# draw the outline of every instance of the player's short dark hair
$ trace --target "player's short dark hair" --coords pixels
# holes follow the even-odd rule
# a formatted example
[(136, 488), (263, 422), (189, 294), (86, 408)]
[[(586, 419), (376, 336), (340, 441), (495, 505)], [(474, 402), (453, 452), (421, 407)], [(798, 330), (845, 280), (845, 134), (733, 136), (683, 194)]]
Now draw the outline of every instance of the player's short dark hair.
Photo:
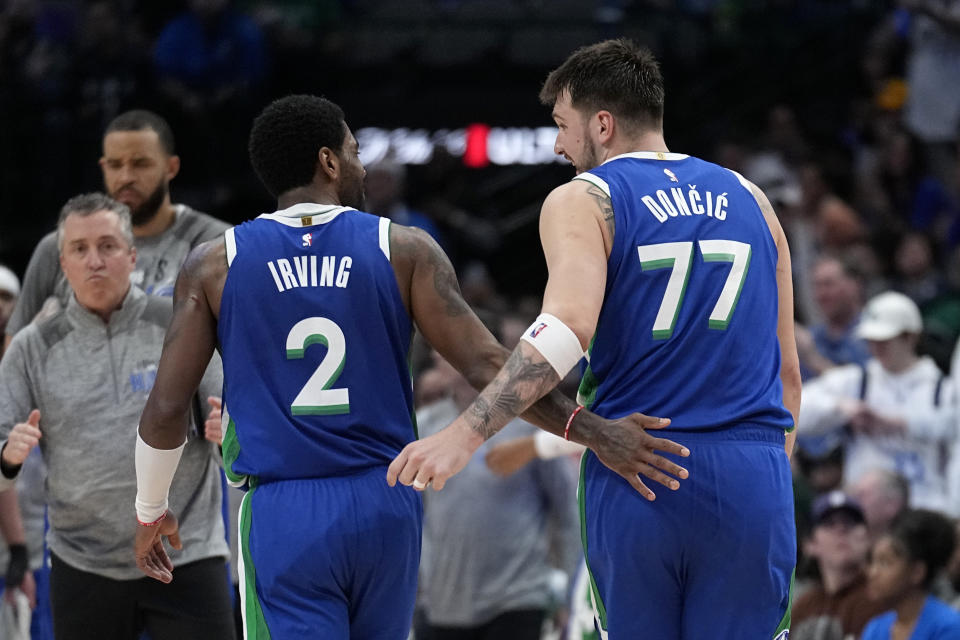
[(130, 110), (119, 115), (110, 122), (103, 135), (118, 131), (132, 131), (153, 130), (157, 135), (162, 148), (167, 155), (175, 155), (175, 140), (171, 127), (165, 119), (153, 112), (145, 110)]
[(950, 519), (938, 512), (922, 509), (906, 509), (893, 521), (889, 535), (897, 546), (905, 553), (909, 561), (920, 561), (926, 566), (926, 574), (922, 585), (924, 589), (929, 589), (942, 568), (946, 566), (956, 546), (956, 531), (954, 525)]
[(664, 99), (663, 81), (658, 62), (648, 48), (640, 46), (628, 39), (615, 39), (576, 49), (563, 64), (548, 75), (539, 96), (542, 103), (552, 107), (563, 91), (569, 92), (572, 106), (580, 111), (608, 110), (616, 117), (639, 128), (661, 128), (663, 119)]
[(312, 181), (318, 160), (318, 151), (325, 146), (338, 153), (342, 150), (346, 134), (343, 111), (338, 105), (324, 98), (310, 95), (291, 95), (274, 101), (266, 107), (254, 121), (249, 138), (248, 150), (252, 165), (260, 179), (271, 194), (276, 197), (294, 188), (306, 185)]

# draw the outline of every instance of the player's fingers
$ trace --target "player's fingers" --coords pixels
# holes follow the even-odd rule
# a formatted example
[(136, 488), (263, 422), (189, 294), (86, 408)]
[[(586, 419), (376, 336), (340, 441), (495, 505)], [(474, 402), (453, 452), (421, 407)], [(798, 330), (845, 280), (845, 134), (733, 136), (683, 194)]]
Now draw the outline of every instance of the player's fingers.
[(29, 415), (27, 421), (27, 423), (34, 427), (39, 427), (40, 417), (41, 419), (41, 412), (37, 409), (33, 409)]
[(651, 436), (650, 441), (646, 443), (647, 448), (651, 450), (656, 450), (674, 454), (683, 457), (688, 457), (690, 453), (689, 449), (685, 446), (664, 438), (655, 438)]
[(648, 488), (638, 476), (636, 473), (619, 473), (633, 488), (645, 498), (650, 501), (654, 501), (656, 497), (653, 491)]
[(172, 547), (178, 550), (182, 549), (182, 544), (180, 536), (178, 530), (169, 535), (168, 539)]
[(169, 571), (173, 571), (173, 565), (162, 543), (161, 539), (158, 538), (151, 551), (151, 555), (154, 559), (155, 562)]
[(638, 468), (638, 473), (672, 490), (675, 490), (679, 488), (679, 481), (668, 476), (656, 468), (646, 464)]
[(387, 471), (387, 484), (392, 487), (396, 485), (397, 480), (400, 474), (403, 470), (406, 464), (407, 458), (409, 454), (407, 446), (405, 447), (390, 464)]
[(215, 410), (222, 410), (222, 399), (218, 397), (212, 396), (208, 396), (207, 401), (211, 408)]
[(648, 451), (641, 454), (640, 459), (645, 463), (655, 468), (681, 479), (686, 479), (689, 475), (688, 471), (683, 467), (664, 457)]
[(629, 418), (632, 422), (645, 429), (662, 429), (670, 425), (671, 421), (669, 418), (663, 418), (654, 416), (650, 416), (637, 412), (630, 415)]

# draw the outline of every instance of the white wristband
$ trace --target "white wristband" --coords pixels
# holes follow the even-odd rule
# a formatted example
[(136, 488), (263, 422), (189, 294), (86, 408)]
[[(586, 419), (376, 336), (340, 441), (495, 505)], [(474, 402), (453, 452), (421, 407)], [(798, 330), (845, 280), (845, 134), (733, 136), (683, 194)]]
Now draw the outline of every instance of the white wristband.
[(538, 458), (546, 460), (557, 458), (566, 455), (570, 455), (582, 453), (586, 449), (584, 445), (574, 442), (566, 440), (560, 437), (545, 431), (539, 430), (534, 435), (534, 445)]
[(550, 314), (542, 313), (537, 318), (525, 331), (521, 339), (527, 342), (536, 348), (558, 374), (562, 380), (584, 356), (584, 352), (575, 333), (559, 319)]
[(157, 449), (149, 445), (140, 437), (138, 430), (135, 452), (135, 461), (137, 481), (136, 511), (138, 520), (145, 524), (154, 522), (167, 511), (169, 489), (186, 443), (174, 449), (168, 450)]

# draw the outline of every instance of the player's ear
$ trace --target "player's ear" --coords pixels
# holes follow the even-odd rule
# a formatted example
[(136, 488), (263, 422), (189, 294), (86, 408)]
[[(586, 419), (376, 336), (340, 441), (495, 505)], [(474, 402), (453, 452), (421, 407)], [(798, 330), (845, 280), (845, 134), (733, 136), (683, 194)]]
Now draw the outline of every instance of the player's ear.
[(601, 144), (607, 142), (612, 136), (615, 129), (615, 120), (613, 115), (607, 110), (601, 110), (595, 115), (596, 120), (595, 120), (598, 130), (599, 141)]
[(318, 157), (318, 168), (326, 175), (329, 180), (334, 181), (339, 177), (339, 167), (340, 159), (336, 152), (327, 147), (322, 147), (319, 152)]

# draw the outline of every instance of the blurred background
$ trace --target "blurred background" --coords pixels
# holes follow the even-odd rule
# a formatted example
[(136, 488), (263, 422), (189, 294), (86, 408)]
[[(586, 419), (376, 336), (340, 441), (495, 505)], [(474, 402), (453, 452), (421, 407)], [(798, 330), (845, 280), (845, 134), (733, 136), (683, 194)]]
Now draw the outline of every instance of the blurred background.
[[(368, 195), (397, 200), (426, 218), (464, 276), (489, 277), (498, 291), (511, 296), (541, 291), (545, 271), (536, 240), (536, 216), (544, 194), (573, 175), (552, 155), (552, 121), (536, 95), (545, 75), (579, 45), (624, 35), (649, 45), (662, 61), (667, 87), (666, 137), (671, 149), (721, 162), (776, 192), (781, 215), (809, 228), (812, 246), (861, 243), (875, 250), (877, 276), (899, 277), (894, 257), (908, 230), (923, 234), (923, 244), (947, 291), (954, 245), (956, 116), (949, 136), (913, 125), (903, 116), (909, 100), (908, 70), (917, 40), (915, 15), (895, 2), (791, 0), (296, 0), (274, 2), (199, 0), (166, 2), (51, 0), (2, 0), (0, 10), (0, 260), (21, 274), (36, 241), (53, 226), (58, 208), (72, 194), (102, 188), (98, 160), (103, 129), (113, 116), (135, 106), (156, 111), (171, 121), (184, 167), (172, 185), (173, 199), (234, 223), (274, 207), (250, 169), (244, 143), (253, 117), (269, 100), (295, 91), (322, 94), (340, 104), (362, 144), (366, 164), (386, 159), (386, 169), (368, 187)], [(814, 313), (808, 300), (797, 309), (803, 318)], [(798, 274), (808, 265), (800, 254)]]
[[(276, 207), (249, 167), (245, 144), (253, 117), (271, 100), (290, 93), (318, 93), (340, 104), (362, 147), (368, 210), (430, 231), (452, 258), (467, 300), (500, 336), (516, 334), (536, 316), (547, 274), (536, 231), (539, 208), (548, 191), (573, 177), (573, 170), (552, 152), (556, 129), (537, 95), (545, 76), (579, 46), (625, 35), (649, 46), (661, 61), (666, 84), (665, 138), (672, 151), (696, 155), (738, 171), (765, 190), (781, 218), (791, 246), (800, 350), (807, 397), (828, 404), (836, 419), (801, 427), (801, 449), (795, 461), (801, 581), (814, 584), (831, 554), (812, 542), (833, 508), (810, 509), (818, 497), (842, 487), (863, 503), (846, 510), (876, 538), (875, 500), (844, 473), (844, 461), (857, 437), (879, 433), (914, 402), (877, 391), (878, 407), (855, 369), (847, 399), (825, 375), (840, 365), (887, 366), (854, 331), (866, 301), (883, 290), (905, 293), (922, 315), (923, 330), (913, 348), (948, 375), (960, 327), (960, 0), (204, 0), (168, 1), (0, 0), (0, 261), (21, 276), (37, 241), (54, 227), (61, 204), (77, 193), (103, 189), (98, 160), (103, 130), (111, 118), (133, 107), (153, 110), (171, 122), (183, 168), (171, 185), (172, 199), (234, 224)], [(960, 514), (960, 458), (957, 451), (954, 381), (938, 379), (926, 402), (947, 428), (937, 439), (938, 508), (952, 517)], [(456, 379), (421, 345), (414, 359), (418, 405), (425, 425), (440, 402), (456, 402)], [(914, 465), (895, 463), (884, 483), (899, 490), (883, 494), (892, 510), (921, 505), (903, 488), (920, 480)], [(573, 576), (568, 545), (557, 543), (550, 556), (566, 577), (551, 588), (559, 602)], [(953, 600), (960, 591), (960, 554), (941, 593)], [(576, 537), (575, 518), (549, 528)], [(572, 500), (576, 465), (570, 460), (566, 495)], [(855, 561), (865, 567), (866, 542)], [(431, 623), (421, 607), (419, 626)], [(593, 628), (588, 610), (583, 629)]]

